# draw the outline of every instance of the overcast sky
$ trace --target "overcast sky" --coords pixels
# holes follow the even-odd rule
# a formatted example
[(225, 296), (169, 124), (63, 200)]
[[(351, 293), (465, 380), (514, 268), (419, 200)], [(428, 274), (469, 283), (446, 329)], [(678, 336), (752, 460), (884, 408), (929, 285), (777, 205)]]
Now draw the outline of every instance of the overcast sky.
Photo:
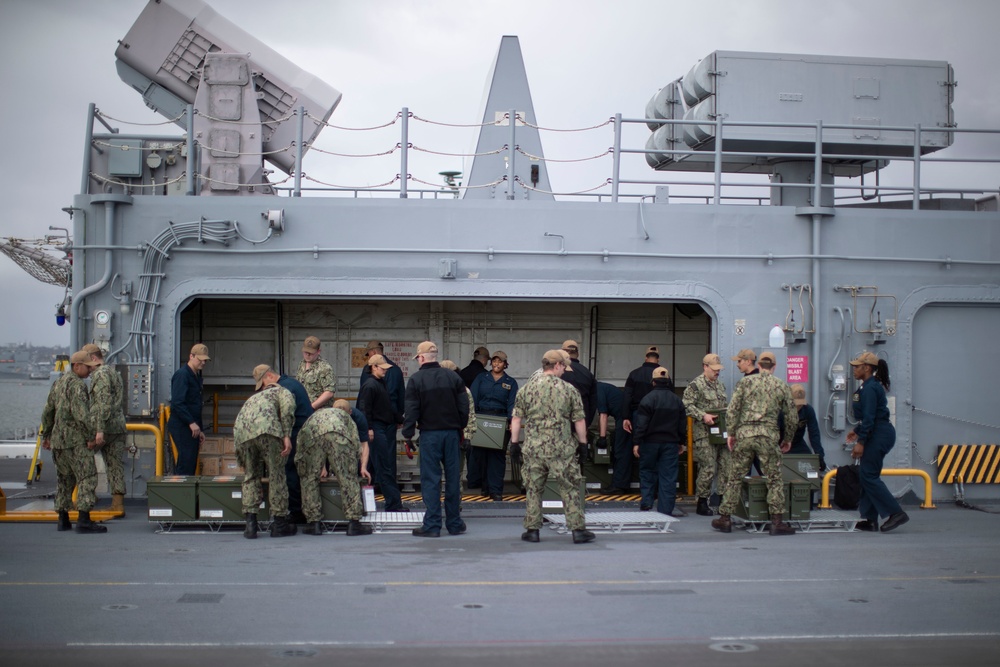
[[(234, 23), (343, 93), (343, 100), (330, 122), (356, 128), (388, 122), (403, 105), (422, 117), (452, 123), (478, 123), (486, 78), (502, 35), (519, 35), (538, 124), (549, 127), (576, 128), (598, 124), (617, 113), (640, 118), (650, 97), (715, 49), (949, 61), (957, 74), (955, 117), (960, 127), (998, 127), (1000, 118), (1000, 38), (1000, 3), (995, 0), (758, 0), (718, 0), (704, 4), (661, 0), (541, 0), (504, 2), (307, 0), (285, 3), (251, 0), (209, 0), (209, 4)], [(50, 225), (69, 227), (65, 208), (79, 188), (87, 104), (93, 102), (112, 117), (149, 123), (160, 119), (116, 76), (114, 50), (146, 3), (141, 0), (0, 0), (0, 80), (4, 91), (0, 114), (6, 153), (2, 168), (6, 192), (0, 237), (40, 238)], [(69, 344), (69, 327), (55, 327), (54, 305), (62, 300), (62, 289), (37, 282), (0, 254), (1, 343)], [(546, 158), (567, 159), (597, 154), (611, 145), (609, 129), (564, 136), (542, 135)], [(553, 189), (562, 193), (599, 184), (611, 171), (607, 160), (597, 172), (549, 166)], [(398, 172), (398, 156), (368, 173), (347, 162), (328, 174), (350, 186), (375, 183)], [(363, 139), (323, 134), (324, 146), (349, 152), (352, 145), (380, 151), (398, 142), (398, 128)], [(412, 164), (411, 174), (438, 182), (437, 171), (464, 169), (459, 158), (437, 158)], [(476, 135), (460, 130), (445, 151), (468, 151)], [(999, 178), (978, 187), (998, 187)]]

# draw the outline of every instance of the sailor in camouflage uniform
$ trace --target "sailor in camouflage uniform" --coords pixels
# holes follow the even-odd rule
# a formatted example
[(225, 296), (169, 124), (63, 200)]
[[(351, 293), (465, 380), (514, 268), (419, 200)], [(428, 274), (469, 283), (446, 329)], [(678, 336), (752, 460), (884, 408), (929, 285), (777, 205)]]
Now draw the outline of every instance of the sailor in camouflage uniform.
[(123, 412), (123, 382), (120, 374), (114, 369), (104, 364), (104, 353), (100, 347), (92, 343), (85, 345), (82, 349), (96, 365), (90, 374), (90, 403), (93, 425), (96, 432), (95, 443), (103, 459), (107, 473), (108, 484), (112, 497), (111, 511), (120, 513), (124, 516), (124, 495), (126, 491), (123, 459), (127, 432), (125, 416)]
[(41, 419), (42, 448), (51, 451), (56, 468), (57, 482), (55, 505), (58, 515), (57, 531), (71, 530), (69, 515), (74, 487), (79, 487), (77, 502), (79, 513), (76, 533), (102, 533), (108, 531), (105, 526), (93, 523), (90, 517), (90, 511), (96, 503), (97, 472), (93, 452), (95, 434), (91, 417), (88, 391), (83, 381), (89, 376), (95, 364), (87, 353), (81, 350), (73, 354), (70, 360), (71, 370), (63, 374), (51, 387)]
[[(761, 373), (744, 376), (737, 385), (727, 413), (728, 445), (732, 453), (727, 478), (726, 490), (720, 509), (720, 516), (711, 522), (713, 527), (723, 532), (731, 532), (731, 514), (740, 500), (742, 479), (756, 453), (766, 480), (771, 535), (793, 535), (796, 529), (783, 522), (785, 496), (781, 470), (781, 454), (788, 451), (798, 423), (797, 411), (788, 384), (772, 374), (777, 362), (772, 352), (763, 352), (758, 360)], [(778, 415), (784, 412), (784, 431), (779, 430)]]
[(709, 429), (715, 425), (720, 411), (725, 409), (727, 404), (726, 387), (718, 377), (724, 366), (717, 354), (708, 354), (703, 359), (703, 374), (690, 381), (683, 394), (683, 402), (687, 415), (692, 418), (693, 457), (698, 465), (698, 473), (696, 483), (697, 503), (696, 512), (700, 515), (709, 516), (713, 514), (708, 501), (711, 494), (713, 480), (717, 480), (717, 489), (720, 495), (724, 493), (726, 482), (726, 472), (730, 452), (725, 445), (714, 445), (709, 442)]
[(286, 459), (292, 448), (290, 435), (294, 424), (295, 400), (291, 392), (277, 384), (274, 373), (269, 373), (270, 367), (262, 364), (255, 367), (253, 374), (257, 392), (244, 403), (237, 416), (234, 426), (234, 437), (237, 460), (245, 472), (242, 487), (242, 502), (246, 522), (245, 537), (252, 539), (257, 538), (257, 513), (262, 497), (261, 479), (266, 473), (269, 480), (269, 500), (272, 523), (270, 529), (271, 537), (284, 537), (296, 534), (296, 525), (288, 521), (288, 491), (285, 470)]
[[(521, 449), (519, 435), (524, 422), (526, 433), (523, 448), (522, 475), (526, 489), (526, 507), (522, 540), (538, 543), (542, 517), (541, 499), (546, 481), (549, 477), (557, 482), (565, 511), (567, 526), (572, 532), (574, 543), (586, 543), (595, 540), (595, 534), (585, 528), (584, 501), (580, 489), (583, 479), (578, 459), (581, 450), (587, 448), (587, 438), (584, 409), (580, 393), (571, 385), (561, 380), (563, 373), (572, 370), (570, 356), (564, 350), (550, 350), (542, 357), (542, 373), (527, 383), (517, 394), (511, 422), (511, 458), (519, 456)], [(569, 431), (571, 423), (575, 435)]]
[(330, 407), (334, 399), (336, 378), (332, 366), (320, 357), (320, 340), (314, 336), (309, 336), (304, 341), (302, 350), (303, 360), (299, 365), (295, 377), (306, 389), (313, 408), (317, 410)]
[[(302, 508), (309, 526), (302, 531), (306, 534), (323, 535), (323, 522), (322, 501), (319, 488), (321, 474), (325, 466), (335, 475), (340, 487), (344, 513), (349, 522), (347, 528), (347, 536), (367, 535), (372, 533), (372, 527), (360, 523), (363, 512), (358, 475), (359, 462), (368, 463), (361, 458), (362, 450), (357, 427), (349, 413), (350, 408), (347, 401), (335, 401), (334, 408), (346, 406), (347, 410), (342, 409), (320, 410), (313, 413), (306, 421), (299, 433), (295, 461), (300, 476), (302, 493)], [(363, 465), (360, 472), (370, 483), (371, 475)]]

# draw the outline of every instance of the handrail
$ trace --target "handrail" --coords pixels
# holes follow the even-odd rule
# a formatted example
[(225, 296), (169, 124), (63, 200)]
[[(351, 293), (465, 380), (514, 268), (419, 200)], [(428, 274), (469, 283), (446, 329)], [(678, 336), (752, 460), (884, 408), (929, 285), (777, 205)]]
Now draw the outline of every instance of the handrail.
[[(880, 472), (882, 476), (919, 476), (923, 477), (925, 484), (925, 496), (923, 502), (920, 507), (924, 509), (935, 509), (932, 499), (932, 483), (929, 474), (923, 470), (910, 468), (902, 469), (884, 469)], [(824, 475), (821, 486), (821, 499), (818, 507), (821, 509), (831, 509), (829, 497), (829, 485), (830, 481), (837, 473), (837, 468), (833, 468)]]
[(127, 431), (144, 431), (151, 432), (155, 435), (156, 449), (156, 476), (163, 476), (163, 452), (164, 446), (163, 437), (163, 433), (161, 429), (150, 424), (140, 423), (127, 423), (126, 426)]

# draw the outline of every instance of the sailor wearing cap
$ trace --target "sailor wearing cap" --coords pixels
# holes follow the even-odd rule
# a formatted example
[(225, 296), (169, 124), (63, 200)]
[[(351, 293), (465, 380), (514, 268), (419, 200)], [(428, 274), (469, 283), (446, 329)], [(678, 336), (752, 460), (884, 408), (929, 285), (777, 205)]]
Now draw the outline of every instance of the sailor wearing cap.
[(303, 341), (302, 354), (303, 359), (298, 366), (295, 378), (305, 387), (313, 408), (318, 409), (330, 407), (334, 398), (336, 379), (332, 366), (328, 362), (321, 358), (321, 341), (315, 336), (309, 336)]
[(640, 460), (640, 489), (641, 495), (640, 510), (651, 510), (655, 499), (657, 511), (667, 516), (674, 515), (679, 455), (686, 450), (687, 434), (687, 417), (683, 403), (676, 394), (667, 369), (661, 366), (654, 369), (652, 376), (653, 388), (642, 400), (636, 412), (633, 434), (634, 455)]
[(709, 516), (713, 514), (709, 504), (714, 480), (720, 496), (724, 491), (729, 454), (728, 446), (710, 444), (709, 429), (716, 425), (719, 414), (727, 406), (727, 389), (719, 376), (724, 367), (718, 355), (710, 352), (703, 359), (703, 373), (692, 380), (684, 390), (683, 401), (688, 416), (692, 418), (693, 455), (698, 467), (696, 486), (697, 504), (696, 511), (698, 515)]
[(42, 415), (40, 432), (43, 449), (51, 450), (57, 478), (55, 508), (58, 514), (57, 531), (71, 530), (69, 512), (73, 507), (72, 495), (74, 487), (78, 487), (77, 508), (79, 512), (76, 533), (104, 533), (108, 528), (92, 522), (89, 512), (96, 503), (97, 472), (93, 453), (95, 432), (91, 421), (88, 391), (83, 381), (89, 376), (96, 365), (88, 353), (81, 350), (74, 353), (70, 359), (71, 370), (63, 374), (51, 387)]
[[(496, 350), (491, 357), (491, 371), (477, 376), (470, 389), (474, 402), (479, 414), (503, 417), (509, 421), (512, 414), (518, 389), (518, 382), (505, 372), (509, 365), (507, 354), (500, 350)], [(494, 501), (502, 501), (507, 448), (510, 440), (509, 425), (504, 434), (504, 445), (502, 449), (472, 447), (469, 458), (469, 476), (473, 481), (481, 478), (483, 495), (488, 496)]]
[(396, 480), (397, 470), (397, 457), (395, 435), (397, 423), (402, 421), (402, 412), (397, 412), (392, 402), (386, 386), (388, 371), (394, 367), (380, 353), (368, 356), (367, 366), (370, 370), (364, 385), (360, 389), (357, 400), (357, 407), (364, 415), (368, 424), (368, 432), (374, 481), (379, 486), (384, 499), (384, 511), (409, 511), (402, 503), (401, 496)]
[(123, 456), (124, 456), (127, 430), (125, 416), (123, 410), (123, 395), (124, 391), (122, 377), (115, 369), (104, 364), (104, 351), (97, 345), (90, 343), (81, 348), (96, 365), (90, 376), (90, 407), (96, 433), (95, 444), (99, 450), (105, 465), (109, 489), (112, 495), (111, 511), (120, 513), (124, 516), (124, 496), (126, 488)]
[(203, 385), (202, 371), (210, 359), (208, 347), (200, 342), (191, 348), (187, 363), (174, 373), (171, 380), (170, 417), (167, 425), (169, 434), (176, 448), (177, 456), (174, 466), (174, 473), (178, 475), (195, 475), (199, 448), (205, 437), (203, 432), (202, 417), (203, 401), (202, 397)]
[(270, 530), (271, 537), (290, 536), (296, 534), (296, 525), (288, 521), (288, 490), (285, 469), (286, 458), (292, 451), (291, 434), (294, 424), (296, 404), (293, 393), (277, 384), (278, 375), (266, 363), (255, 366), (252, 374), (257, 392), (249, 397), (240, 409), (234, 424), (234, 437), (237, 460), (244, 469), (242, 488), (242, 505), (246, 523), (244, 536), (251, 540), (257, 537), (257, 512), (262, 500), (261, 479), (266, 476), (269, 480), (269, 506), (273, 518)]
[(659, 365), (660, 354), (657, 346), (649, 346), (646, 351), (644, 363), (630, 373), (626, 380), (623, 395), (623, 409), (625, 417), (623, 421), (623, 427), (627, 432), (632, 433), (632, 421), (642, 399), (652, 388), (652, 373)]
[(561, 349), (569, 354), (573, 372), (569, 375), (564, 375), (563, 380), (570, 383), (580, 392), (584, 407), (586, 423), (589, 427), (596, 415), (598, 399), (597, 382), (589, 368), (579, 361), (579, 344), (574, 340), (565, 340), (562, 345)]

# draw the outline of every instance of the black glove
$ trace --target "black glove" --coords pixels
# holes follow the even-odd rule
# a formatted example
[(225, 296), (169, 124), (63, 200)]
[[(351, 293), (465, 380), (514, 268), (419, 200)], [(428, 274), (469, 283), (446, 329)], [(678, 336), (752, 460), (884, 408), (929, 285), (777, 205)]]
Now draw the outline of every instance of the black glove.
[(522, 454), (521, 445), (519, 442), (509, 442), (509, 450), (512, 461), (520, 458)]
[(597, 438), (596, 444), (597, 448), (603, 449), (607, 449), (608, 445), (608, 440), (607, 436), (601, 436)]
[(577, 452), (577, 456), (581, 465), (583, 465), (589, 458), (589, 447), (588, 443), (584, 442), (585, 443), (578, 443)]
[(404, 450), (407, 457), (412, 460), (414, 458), (413, 454), (417, 449), (417, 445), (410, 439), (404, 439)]
[(463, 438), (460, 443), (460, 450), (464, 452), (468, 451), (471, 446), (471, 439)]
[(820, 472), (824, 472), (828, 469), (827, 468), (824, 457), (820, 456), (819, 459), (819, 468)]

